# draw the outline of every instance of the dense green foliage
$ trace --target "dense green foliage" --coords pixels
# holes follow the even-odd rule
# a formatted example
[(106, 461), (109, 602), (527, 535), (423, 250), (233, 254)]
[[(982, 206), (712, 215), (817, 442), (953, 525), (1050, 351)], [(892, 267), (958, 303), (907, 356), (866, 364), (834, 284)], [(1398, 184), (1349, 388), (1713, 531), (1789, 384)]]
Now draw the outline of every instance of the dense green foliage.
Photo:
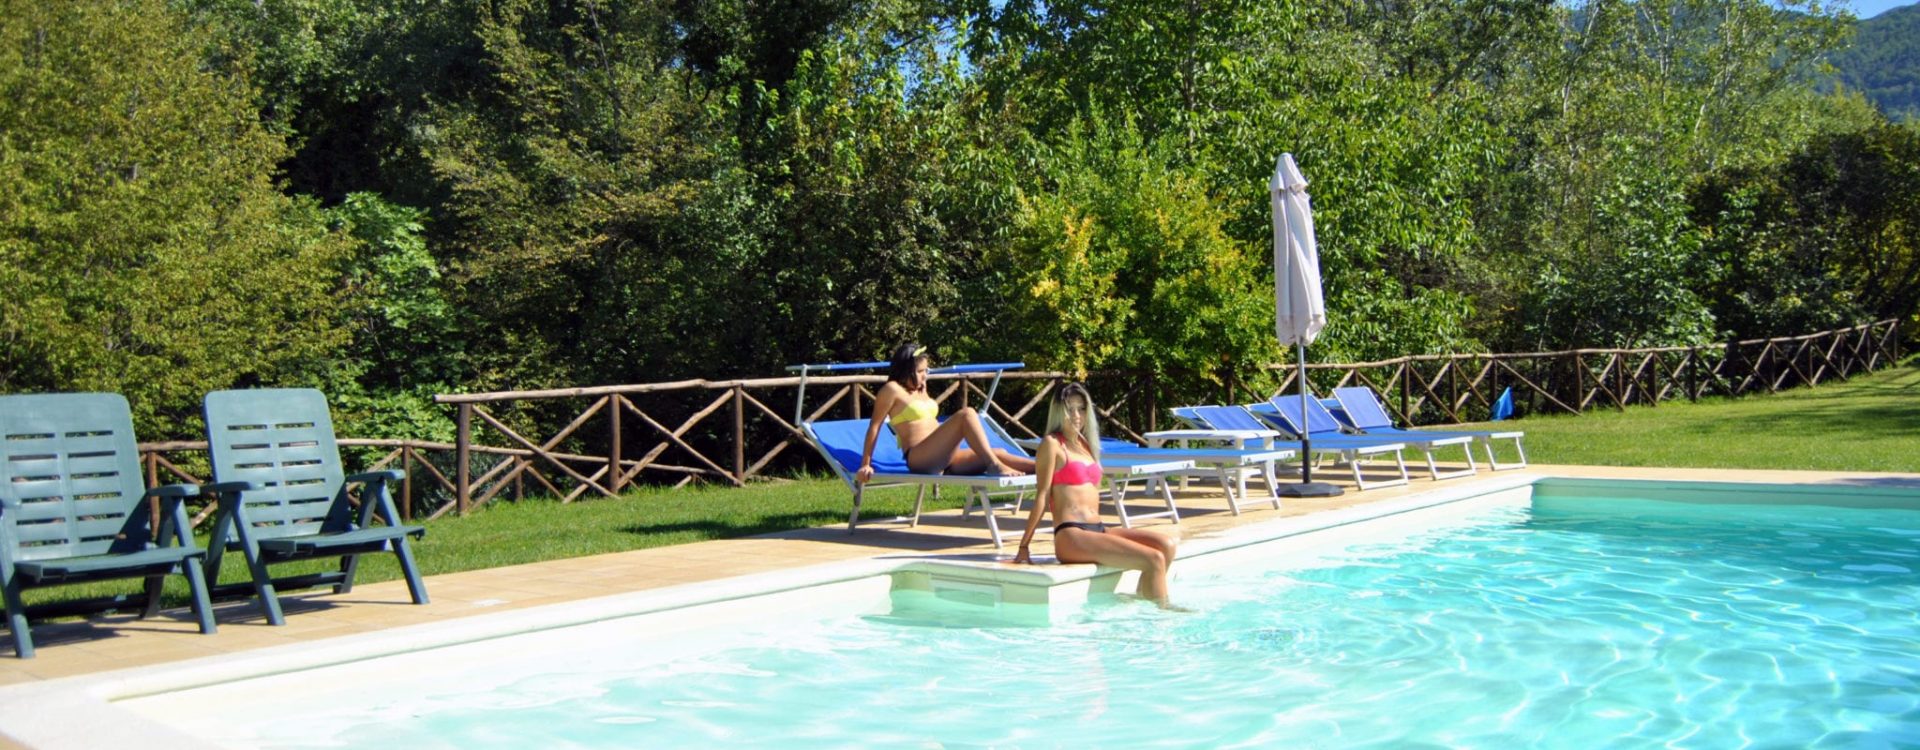
[(161, 0), (104, 4), (4, 0), (0, 7), (0, 191), (0, 284), (7, 298), (0, 315), (0, 390), (118, 390), (127, 394), (146, 425), (175, 429), (206, 391), (239, 383), (303, 379), (347, 343), (340, 305), (340, 265), (351, 245), (328, 224), (314, 199), (287, 197), (271, 178), (288, 153), (283, 141), (261, 127), (245, 78), (209, 73), (202, 62), (209, 37), (168, 12)]
[(1856, 38), (1848, 49), (1835, 56), (1834, 62), (1840, 82), (1863, 94), (1891, 118), (1904, 121), (1920, 121), (1920, 5), (1907, 5), (1859, 22)]
[(0, 65), (0, 273), (13, 296), (0, 316), (0, 389), (119, 389), (134, 397), (144, 429), (180, 433), (200, 391), (237, 383), (313, 384), (328, 390), (351, 435), (445, 437), (449, 427), (430, 393), (771, 374), (790, 362), (871, 358), (906, 337), (930, 342), (941, 359), (1018, 358), (1043, 368), (1140, 370), (1170, 389), (1197, 388), (1285, 356), (1271, 337), (1269, 177), (1279, 153), (1293, 152), (1311, 182), (1332, 321), (1313, 356), (1325, 360), (1443, 351), (1690, 343), (1916, 314), (1913, 131), (1891, 126), (1859, 94), (1821, 91), (1822, 66), (1846, 45), (1852, 21), (1819, 5), (1758, 0), (1335, 0), (1008, 0), (283, 0), (6, 1)]

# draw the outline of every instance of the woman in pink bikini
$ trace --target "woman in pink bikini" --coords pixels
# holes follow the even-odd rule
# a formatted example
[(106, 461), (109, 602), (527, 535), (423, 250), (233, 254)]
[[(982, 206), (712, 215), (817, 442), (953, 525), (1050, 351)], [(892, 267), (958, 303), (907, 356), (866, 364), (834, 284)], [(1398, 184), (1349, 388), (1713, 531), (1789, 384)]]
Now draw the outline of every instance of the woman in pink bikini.
[(968, 406), (956, 411), (944, 422), (938, 419), (938, 404), (926, 393), (929, 364), (926, 348), (909, 342), (897, 348), (890, 359), (888, 379), (878, 391), (863, 448), (862, 463), (854, 475), (857, 482), (864, 484), (873, 476), (871, 461), (883, 420), (890, 424), (910, 471), (926, 474), (973, 474), (990, 473), (1004, 475), (1032, 474), (1034, 461), (1001, 449), (990, 449), (983, 422), (976, 410)]
[(1100, 491), (1099, 438), (1095, 414), (1086, 388), (1081, 383), (1070, 383), (1057, 392), (1050, 406), (1046, 432), (1036, 458), (1038, 502), (1033, 505), (1014, 563), (1032, 563), (1029, 546), (1045, 512), (1050, 510), (1056, 523), (1054, 530), (1054, 553), (1061, 563), (1093, 563), (1140, 571), (1138, 595), (1169, 608), (1167, 574), (1175, 555), (1175, 541), (1154, 532), (1106, 526), (1100, 519)]

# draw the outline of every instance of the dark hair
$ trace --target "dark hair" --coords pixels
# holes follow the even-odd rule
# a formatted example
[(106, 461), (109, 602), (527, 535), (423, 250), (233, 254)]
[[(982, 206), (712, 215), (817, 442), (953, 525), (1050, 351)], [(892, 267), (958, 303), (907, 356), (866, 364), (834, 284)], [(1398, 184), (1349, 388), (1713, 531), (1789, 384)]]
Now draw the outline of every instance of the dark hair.
[(916, 370), (918, 361), (927, 357), (927, 348), (917, 343), (909, 342), (902, 344), (895, 348), (889, 361), (888, 379), (903, 385), (912, 377)]

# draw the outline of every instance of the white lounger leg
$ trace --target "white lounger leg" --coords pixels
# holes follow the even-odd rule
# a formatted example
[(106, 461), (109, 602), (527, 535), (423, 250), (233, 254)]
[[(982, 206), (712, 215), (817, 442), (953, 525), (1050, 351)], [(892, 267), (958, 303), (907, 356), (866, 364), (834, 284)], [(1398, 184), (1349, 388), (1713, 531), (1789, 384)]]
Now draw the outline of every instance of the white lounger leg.
[(1394, 455), (1399, 474), (1399, 479), (1382, 482), (1366, 483), (1362, 476), (1361, 466), (1362, 460), (1357, 450), (1346, 455), (1349, 463), (1352, 468), (1357, 488), (1363, 490), (1406, 485), (1410, 483), (1409, 475), (1405, 464), (1403, 451), (1394, 451)]
[[(1230, 476), (1230, 471), (1224, 467), (1216, 469), (1223, 489), (1232, 512), (1236, 516), (1241, 514), (1240, 502), (1241, 498), (1235, 491), (1235, 484), (1234, 477)], [(1238, 472), (1231, 472), (1237, 475)]]
[(984, 516), (994, 545), (997, 551), (1003, 547), (1002, 536), (997, 524), (997, 517), (986, 489), (981, 487), (972, 487), (969, 491), (970, 495), (977, 497), (982, 507)]
[[(1171, 484), (1165, 475), (1145, 475), (1145, 492), (1151, 494), (1157, 486), (1166, 506), (1166, 510), (1143, 514), (1138, 517), (1144, 519), (1162, 517), (1170, 517), (1175, 524), (1181, 522), (1171, 489)], [(1129, 511), (1126, 504), (1127, 489), (1131, 480), (1127, 478), (1115, 478), (1110, 496), (1124, 528), (1133, 528), (1132, 523), (1134, 517)]]
[(853, 497), (852, 508), (848, 523), (848, 528), (850, 534), (856, 529), (862, 503), (864, 486), (856, 485), (853, 491)]
[(1281, 502), (1277, 487), (1277, 479), (1276, 475), (1277, 461), (1268, 461), (1262, 465), (1262, 472), (1268, 487), (1273, 508), (1278, 511), (1281, 507)]
[[(1522, 468), (1526, 467), (1528, 463), (1522, 443), (1523, 434), (1515, 433), (1514, 434), (1496, 435), (1487, 436), (1484, 440), (1485, 449), (1487, 453), (1489, 463), (1493, 471)], [(1512, 439), (1519, 456), (1518, 464), (1510, 464), (1503, 466), (1497, 461), (1492, 442), (1497, 439)]]
[(1462, 447), (1468, 466), (1464, 469), (1442, 473), (1438, 468), (1435, 455), (1436, 446), (1427, 443), (1422, 449), (1429, 471), (1430, 478), (1435, 481), (1446, 479), (1471, 476), (1477, 474), (1477, 470), (1472, 453), (1472, 440), (1457, 444)]

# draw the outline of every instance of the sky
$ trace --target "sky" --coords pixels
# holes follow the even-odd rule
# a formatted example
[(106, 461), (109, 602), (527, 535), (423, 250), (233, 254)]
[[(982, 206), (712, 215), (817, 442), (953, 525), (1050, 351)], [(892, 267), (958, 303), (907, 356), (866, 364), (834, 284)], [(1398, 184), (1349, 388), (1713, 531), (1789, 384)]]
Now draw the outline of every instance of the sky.
[(1863, 19), (1872, 17), (1892, 8), (1900, 7), (1912, 4), (1915, 0), (1851, 0), (1849, 5), (1856, 16)]

